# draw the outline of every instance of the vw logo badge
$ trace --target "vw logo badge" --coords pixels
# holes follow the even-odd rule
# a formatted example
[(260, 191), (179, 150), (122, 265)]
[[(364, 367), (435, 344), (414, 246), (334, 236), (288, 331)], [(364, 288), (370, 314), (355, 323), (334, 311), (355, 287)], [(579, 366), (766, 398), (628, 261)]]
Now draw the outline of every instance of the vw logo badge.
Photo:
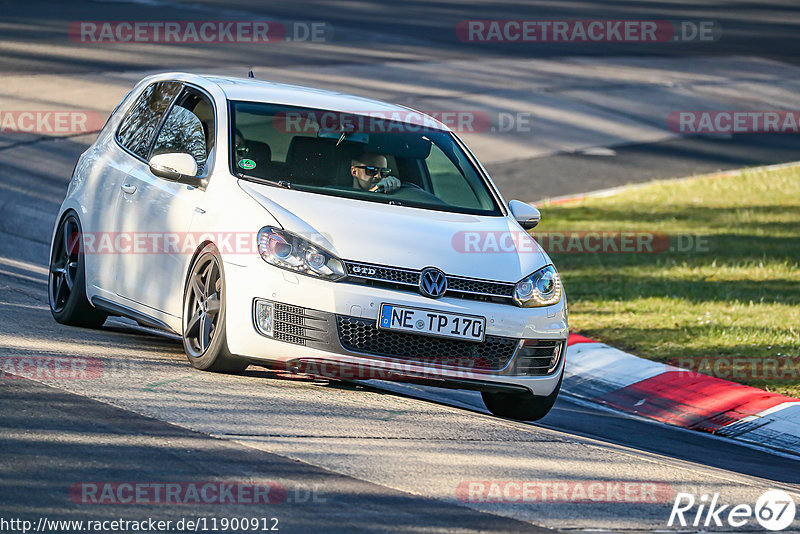
[(445, 275), (440, 269), (429, 267), (422, 270), (419, 283), (419, 288), (422, 295), (432, 298), (439, 298), (447, 291), (447, 280)]

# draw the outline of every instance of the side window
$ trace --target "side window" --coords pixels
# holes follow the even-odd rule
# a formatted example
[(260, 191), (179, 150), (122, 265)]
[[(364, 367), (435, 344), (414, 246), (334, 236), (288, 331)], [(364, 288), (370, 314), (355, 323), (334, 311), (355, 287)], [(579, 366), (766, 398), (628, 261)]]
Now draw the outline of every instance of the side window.
[(158, 135), (153, 150), (152, 155), (168, 153), (183, 153), (191, 155), (196, 161), (198, 169), (198, 177), (207, 174), (210, 163), (215, 135), (214, 109), (209, 99), (204, 95), (188, 87), (178, 98), (169, 113)]
[(169, 105), (180, 90), (182, 86), (180, 82), (166, 81), (153, 83), (144, 90), (130, 109), (120, 125), (118, 132), (119, 142), (126, 148), (135, 154), (143, 158), (147, 157), (149, 149), (152, 144), (158, 124)]

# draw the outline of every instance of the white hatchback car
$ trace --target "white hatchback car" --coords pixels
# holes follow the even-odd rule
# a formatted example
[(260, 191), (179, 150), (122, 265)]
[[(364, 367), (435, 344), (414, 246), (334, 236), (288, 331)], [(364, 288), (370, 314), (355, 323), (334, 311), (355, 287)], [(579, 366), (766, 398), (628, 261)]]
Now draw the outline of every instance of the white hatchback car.
[(454, 133), (436, 120), (404, 107), (322, 90), (244, 79), (174, 73), (145, 77), (121, 102), (91, 147), (78, 160), (54, 229), (50, 260), (49, 299), (53, 316), (61, 323), (99, 328), (109, 315), (129, 317), (143, 324), (181, 334), (190, 364), (199, 369), (238, 373), (251, 364), (341, 378), (402, 380), (481, 391), (488, 410), (497, 415), (526, 420), (540, 419), (551, 409), (560, 388), (568, 333), (566, 300), (560, 279), (548, 256), (526, 232), (540, 221), (538, 209), (520, 202), (505, 203), (483, 167)]

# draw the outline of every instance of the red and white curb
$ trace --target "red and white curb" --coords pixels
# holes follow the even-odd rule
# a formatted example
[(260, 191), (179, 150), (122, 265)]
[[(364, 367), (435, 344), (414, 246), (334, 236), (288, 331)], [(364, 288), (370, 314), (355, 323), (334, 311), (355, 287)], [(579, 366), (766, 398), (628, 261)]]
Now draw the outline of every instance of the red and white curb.
[(643, 359), (579, 335), (571, 334), (568, 343), (567, 361), (562, 388), (566, 392), (582, 399), (601, 404), (617, 410), (689, 429), (702, 431), (755, 444), (766, 448), (793, 454), (800, 454), (800, 400), (714, 377)]

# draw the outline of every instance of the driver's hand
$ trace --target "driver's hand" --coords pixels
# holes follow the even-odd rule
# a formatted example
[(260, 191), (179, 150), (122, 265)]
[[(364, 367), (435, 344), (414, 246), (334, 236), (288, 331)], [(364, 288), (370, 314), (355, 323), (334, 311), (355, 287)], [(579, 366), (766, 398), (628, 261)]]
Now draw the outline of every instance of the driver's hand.
[(397, 190), (401, 187), (401, 182), (397, 177), (390, 176), (380, 180), (370, 191), (374, 191), (386, 193), (392, 193)]

